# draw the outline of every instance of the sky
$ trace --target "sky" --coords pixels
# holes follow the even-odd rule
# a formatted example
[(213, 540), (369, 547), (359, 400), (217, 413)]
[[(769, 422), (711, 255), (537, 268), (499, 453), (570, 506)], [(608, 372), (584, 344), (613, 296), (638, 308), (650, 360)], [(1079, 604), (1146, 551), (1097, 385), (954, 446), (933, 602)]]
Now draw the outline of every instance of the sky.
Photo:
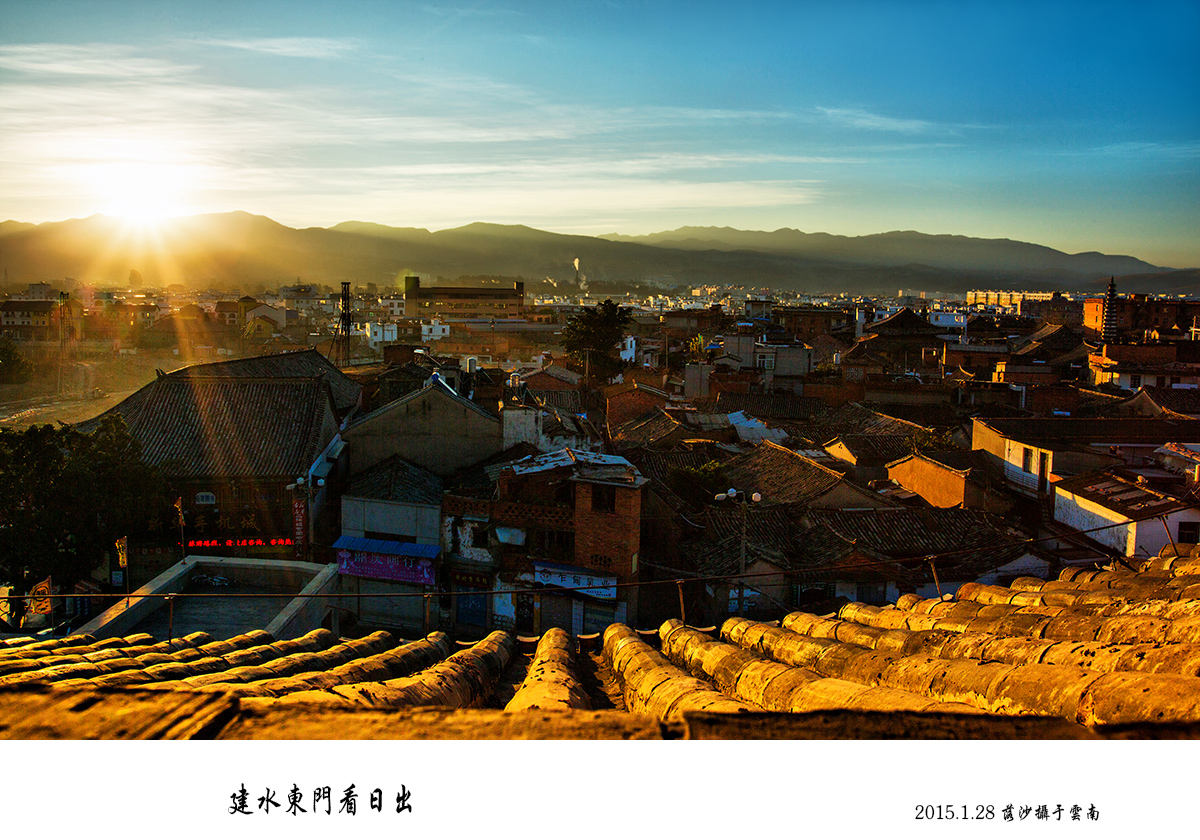
[(436, 230), (482, 221), (582, 234), (642, 234), (692, 225), (864, 235), (897, 229), (1029, 241), (1066, 251), (1128, 254), (1167, 267), (1200, 267), (1200, 0), (1189, 2), (667, 2), (284, 2), (71, 2), (4, 0), (0, 4), (0, 218), (39, 223), (106, 213), (151, 222), (165, 216), (245, 210), (294, 227), (327, 227), (349, 219)]

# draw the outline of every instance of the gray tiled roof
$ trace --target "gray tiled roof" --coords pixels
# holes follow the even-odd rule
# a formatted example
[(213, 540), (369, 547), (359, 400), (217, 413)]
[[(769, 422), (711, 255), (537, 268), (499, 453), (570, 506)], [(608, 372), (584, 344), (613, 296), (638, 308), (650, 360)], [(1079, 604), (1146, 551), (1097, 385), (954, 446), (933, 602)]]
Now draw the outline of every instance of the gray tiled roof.
[[(300, 476), (313, 462), (336, 430), (331, 396), (324, 378), (276, 378), (176, 376), (161, 376), (101, 416), (122, 415), (133, 437), (141, 443), (143, 458), (171, 476), (199, 476), (203, 475), (277, 477)], [(79, 426), (85, 432), (97, 423), (98, 418)]]
[(352, 478), (344, 496), (426, 505), (440, 505), (442, 497), (442, 481), (440, 477), (404, 460), (396, 454)]
[(328, 381), (339, 416), (343, 417), (358, 404), (362, 386), (345, 375), (333, 364), (315, 349), (193, 365), (171, 372), (170, 377), (193, 376), (211, 377), (220, 376), (261, 378), (290, 377), (309, 378), (324, 376)]
[(725, 464), (724, 470), (732, 486), (747, 493), (760, 492), (768, 504), (805, 503), (825, 493), (844, 480), (841, 474), (787, 449), (769, 442), (764, 442), (749, 452), (735, 457)]

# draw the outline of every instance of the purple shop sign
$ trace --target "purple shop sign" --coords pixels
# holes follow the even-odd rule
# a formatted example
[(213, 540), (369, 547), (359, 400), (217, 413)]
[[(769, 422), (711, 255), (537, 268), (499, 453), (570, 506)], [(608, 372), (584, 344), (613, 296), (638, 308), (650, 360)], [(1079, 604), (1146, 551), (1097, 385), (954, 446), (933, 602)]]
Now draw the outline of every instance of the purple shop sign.
[(354, 551), (343, 549), (338, 551), (339, 573), (356, 576), (431, 586), (435, 584), (433, 564), (429, 559), (405, 557), (393, 555)]

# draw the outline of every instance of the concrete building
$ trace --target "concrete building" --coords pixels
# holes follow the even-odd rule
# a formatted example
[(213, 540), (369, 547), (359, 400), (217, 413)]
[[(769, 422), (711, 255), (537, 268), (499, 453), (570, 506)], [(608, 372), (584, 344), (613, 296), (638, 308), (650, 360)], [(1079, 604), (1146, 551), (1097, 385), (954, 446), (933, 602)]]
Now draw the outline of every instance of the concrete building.
[(405, 281), (403, 317), (424, 320), (436, 317), (443, 319), (513, 319), (522, 318), (524, 314), (524, 284), (520, 280), (507, 287), (501, 285), (472, 287), (438, 285), (422, 287), (419, 277), (407, 276)]

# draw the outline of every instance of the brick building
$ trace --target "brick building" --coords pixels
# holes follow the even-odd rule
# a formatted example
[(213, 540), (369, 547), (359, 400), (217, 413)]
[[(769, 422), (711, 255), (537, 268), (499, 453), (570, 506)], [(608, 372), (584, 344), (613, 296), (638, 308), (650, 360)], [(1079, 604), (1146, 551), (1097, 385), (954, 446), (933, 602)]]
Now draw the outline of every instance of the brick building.
[(635, 621), (638, 614), (637, 588), (623, 585), (638, 582), (642, 493), (647, 480), (623, 457), (564, 449), (557, 452), (484, 467), (483, 475), (496, 478), (450, 490), (442, 499), (442, 546), (447, 558), (449, 584), (455, 601), (453, 622), (458, 626), (538, 632), (557, 625), (577, 634), (597, 632), (614, 621)]

